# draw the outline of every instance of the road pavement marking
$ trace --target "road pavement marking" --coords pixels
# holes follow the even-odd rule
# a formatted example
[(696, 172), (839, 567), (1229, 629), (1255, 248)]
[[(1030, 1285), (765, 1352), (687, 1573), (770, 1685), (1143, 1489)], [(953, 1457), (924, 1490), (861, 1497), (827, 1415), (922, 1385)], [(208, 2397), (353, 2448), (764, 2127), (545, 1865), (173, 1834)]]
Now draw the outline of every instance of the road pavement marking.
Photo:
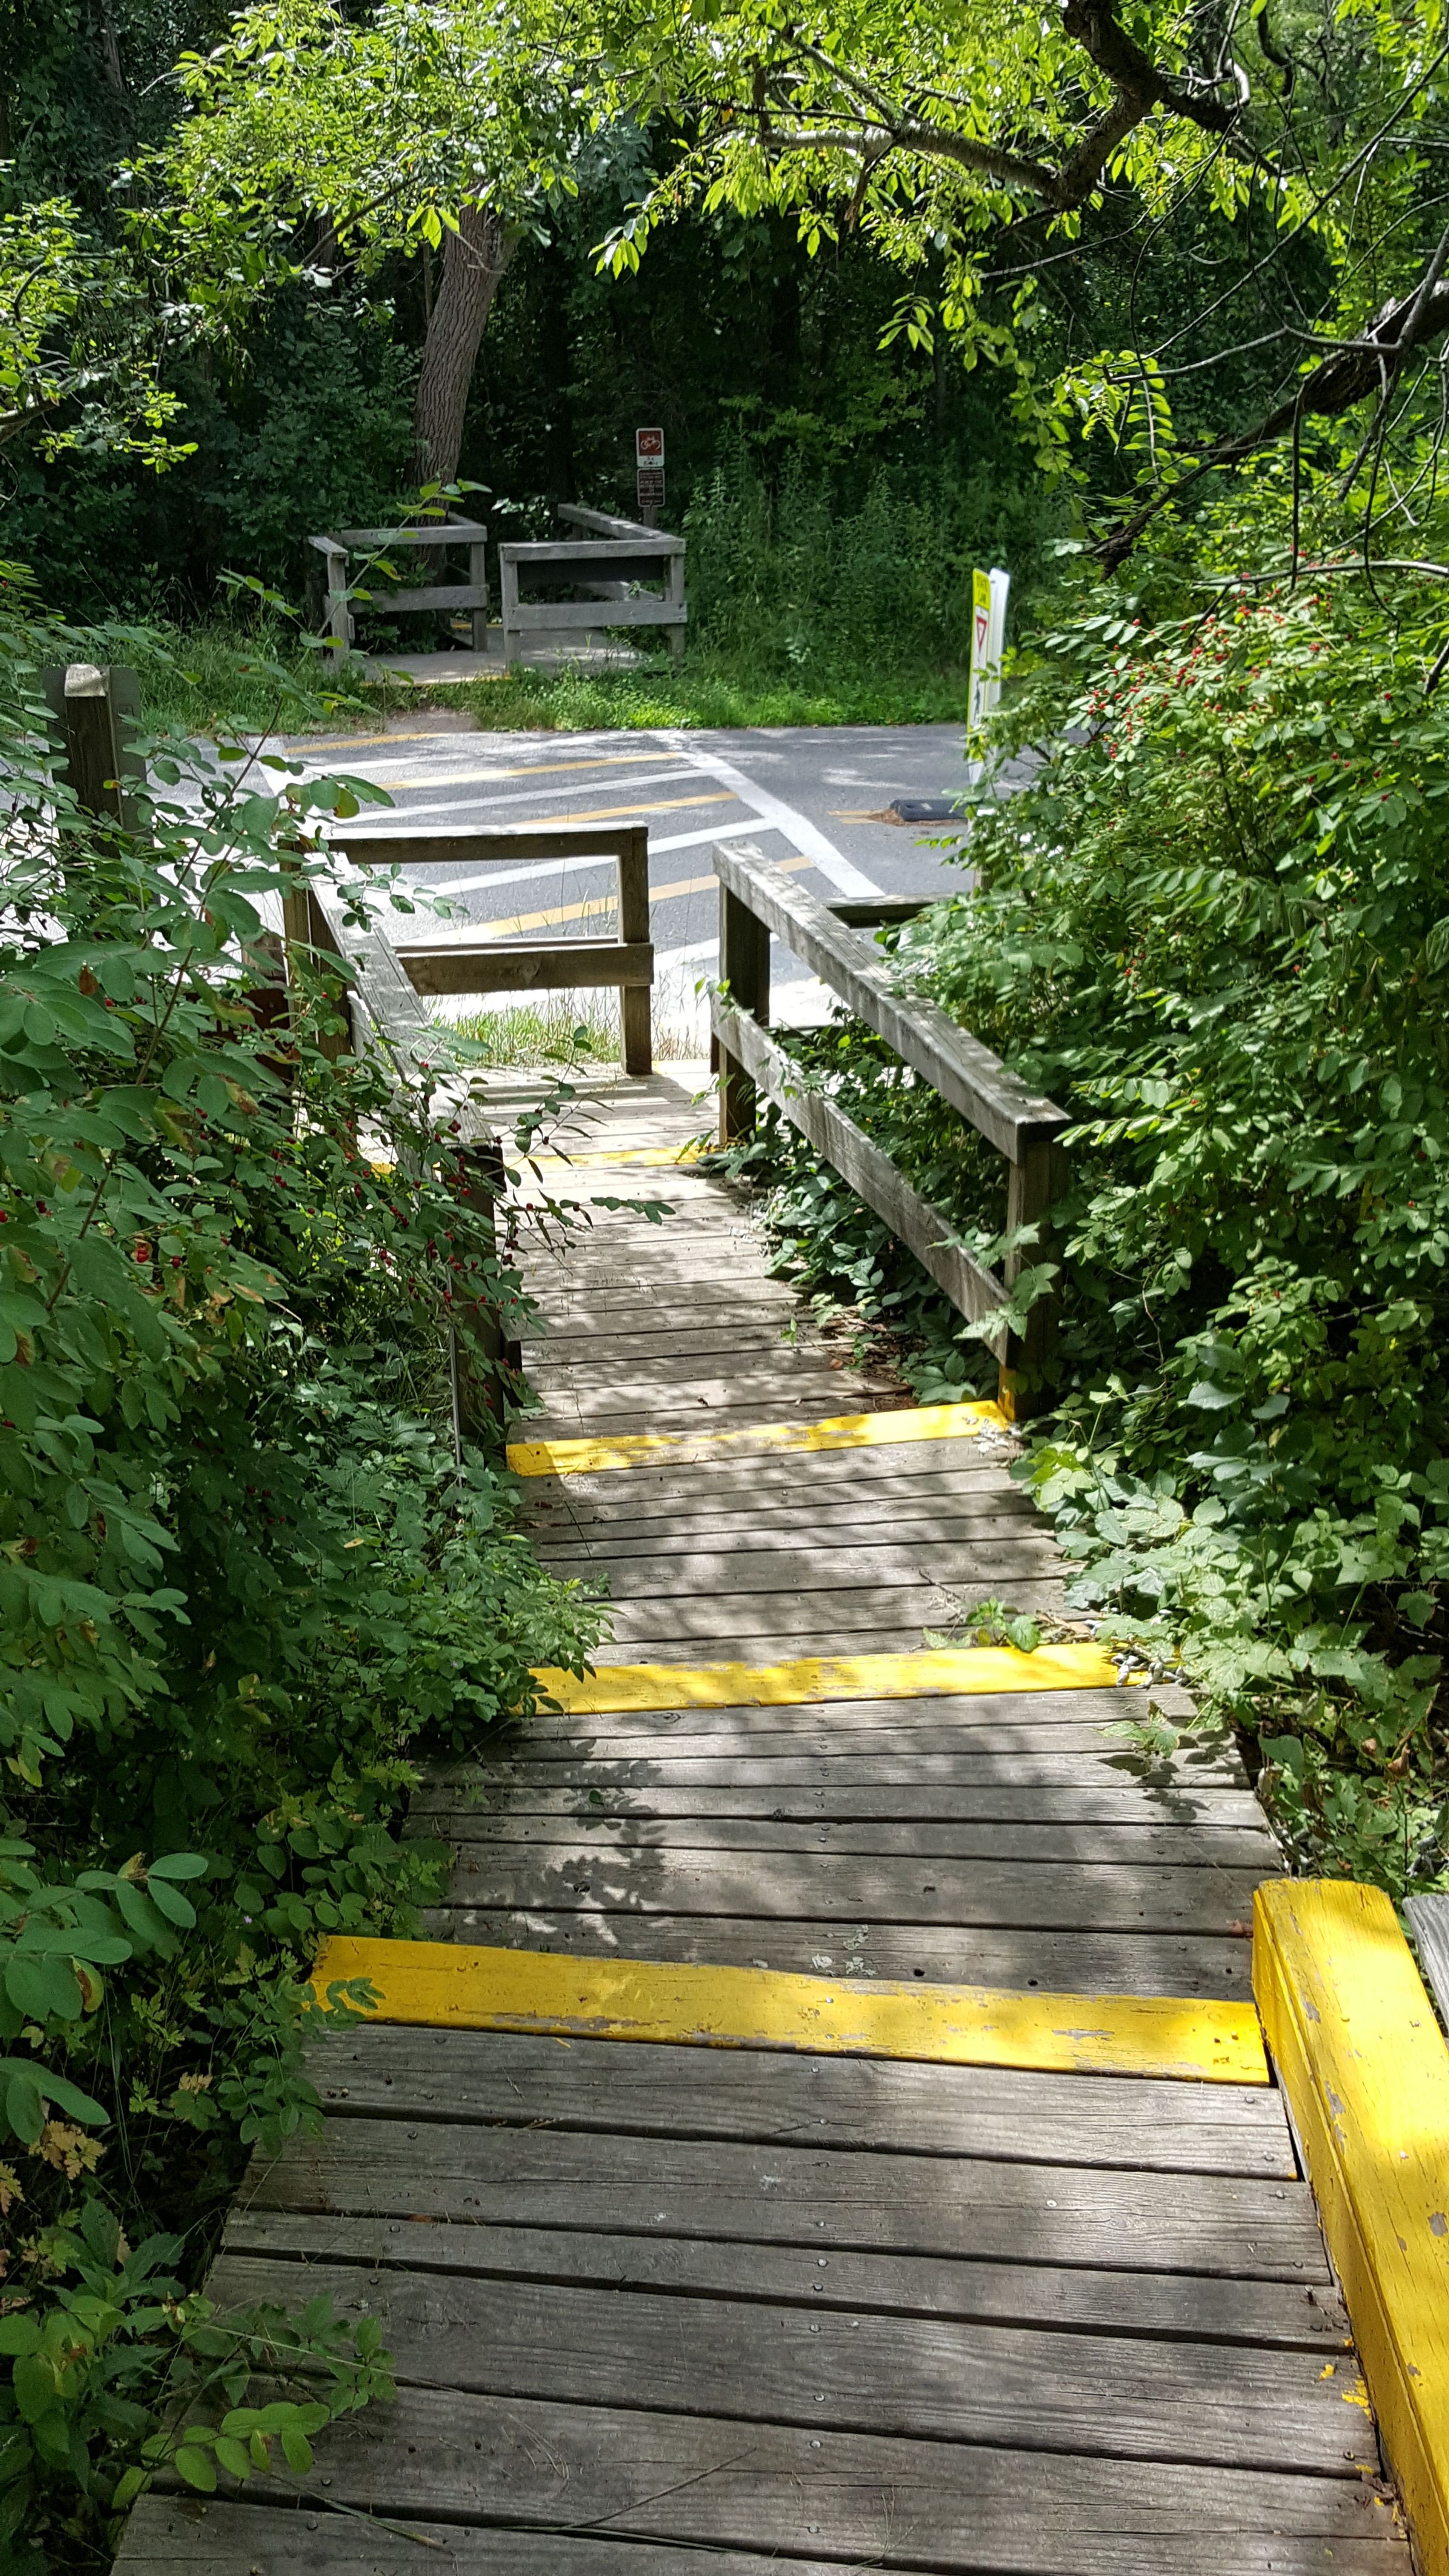
[[(482, 933), (499, 938), (615, 911), (617, 899), (613, 894), (500, 920), (466, 924), (467, 935), (476, 936)], [(650, 905), (718, 890), (718, 878), (712, 874), (650, 887)], [(777, 863), (781, 873), (814, 868), (815, 861), (797, 856)], [(441, 888), (436, 891), (448, 895), (452, 888)]]
[(715, 777), (758, 815), (762, 824), (773, 825), (794, 841), (799, 849), (811, 856), (820, 870), (841, 892), (849, 896), (872, 897), (882, 890), (838, 851), (826, 835), (805, 816), (759, 786), (747, 773), (714, 754), (692, 750), (686, 739), (674, 736), (680, 757), (706, 775)]

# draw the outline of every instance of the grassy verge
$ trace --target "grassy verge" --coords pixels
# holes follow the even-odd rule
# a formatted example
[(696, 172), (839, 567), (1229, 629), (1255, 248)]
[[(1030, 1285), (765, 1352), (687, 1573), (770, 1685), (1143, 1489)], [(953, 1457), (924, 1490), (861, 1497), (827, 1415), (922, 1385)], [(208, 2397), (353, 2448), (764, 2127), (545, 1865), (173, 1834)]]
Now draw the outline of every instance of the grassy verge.
[(918, 724), (961, 720), (966, 702), (966, 675), (950, 669), (882, 679), (869, 670), (804, 669), (789, 681), (759, 680), (742, 666), (700, 658), (677, 669), (664, 658), (627, 670), (522, 671), (506, 678), (415, 683), (364, 679), (361, 663), (352, 664), (339, 682), (316, 654), (298, 646), (281, 628), (210, 622), (191, 628), (119, 625), (97, 632), (97, 652), (138, 672), (144, 722), (158, 731), (196, 735), (229, 725), (247, 732), (330, 733), (435, 706), (465, 710), (482, 730), (512, 732)]
[(803, 674), (787, 682), (761, 682), (732, 666), (687, 662), (677, 670), (665, 661), (623, 671), (518, 672), (510, 677), (423, 687), (372, 682), (363, 691), (375, 711), (391, 714), (427, 703), (466, 707), (483, 730), (715, 729), (863, 725), (903, 725), (962, 720), (966, 699), (966, 676), (949, 670), (881, 681), (869, 672)]

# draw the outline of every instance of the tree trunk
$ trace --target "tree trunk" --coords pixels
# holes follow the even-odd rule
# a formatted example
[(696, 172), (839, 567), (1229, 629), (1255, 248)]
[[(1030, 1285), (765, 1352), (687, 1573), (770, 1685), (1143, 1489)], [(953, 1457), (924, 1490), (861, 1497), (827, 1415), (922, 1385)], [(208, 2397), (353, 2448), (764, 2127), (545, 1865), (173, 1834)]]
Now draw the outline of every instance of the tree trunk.
[(492, 213), (474, 205), (460, 209), (458, 231), (446, 233), (441, 285), (432, 303), (416, 397), (414, 421), (414, 463), (418, 482), (449, 484), (455, 479), (460, 457), (466, 404), (479, 345), (494, 295), (513, 253), (517, 236), (508, 232)]

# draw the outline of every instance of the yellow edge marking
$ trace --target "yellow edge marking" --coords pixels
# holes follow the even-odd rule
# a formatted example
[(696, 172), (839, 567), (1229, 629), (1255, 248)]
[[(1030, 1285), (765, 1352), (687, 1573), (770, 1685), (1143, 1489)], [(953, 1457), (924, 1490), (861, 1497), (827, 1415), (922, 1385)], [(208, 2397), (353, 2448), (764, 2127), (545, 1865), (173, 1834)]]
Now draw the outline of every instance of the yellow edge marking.
[(1293, 2114), (1388, 2458), (1412, 2523), (1424, 2576), (1449, 2576), (1449, 2053), (1388, 1897), (1352, 1881), (1283, 1881), (1255, 1892), (1254, 1987), (1265, 2035)]
[(581, 1961), (551, 1953), (336, 1937), (326, 1943), (313, 1974), (319, 1996), (337, 1983), (365, 1979), (379, 1996), (374, 2017), (390, 2022), (725, 2047), (763, 2048), (1031, 2069), (1264, 2085), (1269, 2078), (1256, 2018), (1248, 2004), (1158, 1997), (1052, 1995), (969, 1987), (844, 1981), (752, 1969), (626, 1961)]
[(999, 1405), (989, 1399), (954, 1405), (910, 1408), (824, 1419), (814, 1423), (768, 1424), (718, 1433), (631, 1435), (610, 1439), (513, 1443), (507, 1448), (507, 1465), (520, 1476), (597, 1472), (646, 1465), (695, 1462), (728, 1450), (814, 1452), (975, 1437), (983, 1427), (1010, 1429), (1010, 1423)]
[(1097, 1645), (1069, 1643), (1025, 1651), (993, 1647), (802, 1659), (763, 1667), (729, 1662), (700, 1667), (640, 1664), (605, 1667), (582, 1679), (558, 1668), (540, 1668), (533, 1678), (560, 1708), (577, 1714), (710, 1707), (807, 1705), (832, 1700), (1118, 1688), (1118, 1670)]

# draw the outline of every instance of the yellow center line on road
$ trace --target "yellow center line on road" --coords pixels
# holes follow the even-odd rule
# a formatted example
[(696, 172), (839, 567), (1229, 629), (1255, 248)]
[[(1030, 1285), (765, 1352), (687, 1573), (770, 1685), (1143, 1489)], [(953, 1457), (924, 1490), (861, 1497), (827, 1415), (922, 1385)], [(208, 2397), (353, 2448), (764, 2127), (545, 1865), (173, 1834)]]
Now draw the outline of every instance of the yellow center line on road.
[[(506, 766), (491, 764), (485, 767), (461, 768), (443, 768), (427, 775), (383, 776), (370, 782), (402, 791), (445, 788), (456, 784), (495, 783), (524, 776), (545, 775), (596, 765), (624, 765), (640, 759), (644, 755), (618, 755), (598, 763), (568, 762)], [(680, 777), (700, 774), (692, 766), (679, 768)], [(651, 756), (655, 763), (671, 756), (656, 749)]]
[[(716, 803), (741, 801), (734, 791), (717, 791), (711, 794), (670, 800), (642, 801), (605, 808), (565, 811), (548, 815), (529, 815), (509, 824), (508, 828), (524, 839), (530, 831), (602, 821), (624, 820)], [(409, 821), (408, 809), (401, 808), (384, 818), (390, 825)], [(382, 835), (357, 834), (347, 843), (349, 848), (364, 848), (368, 838)], [(436, 783), (412, 781), (397, 784), (425, 785)], [(435, 836), (430, 835), (419, 835), (420, 840)], [(434, 861), (430, 864), (444, 864), (449, 862)], [(390, 830), (386, 837), (394, 838)]]
[[(502, 938), (615, 911), (616, 898), (611, 895), (498, 920), (466, 924), (467, 935)], [(713, 873), (649, 889), (651, 905), (715, 890), (719, 882)], [(814, 861), (797, 855), (777, 864), (781, 873), (812, 868)]]

